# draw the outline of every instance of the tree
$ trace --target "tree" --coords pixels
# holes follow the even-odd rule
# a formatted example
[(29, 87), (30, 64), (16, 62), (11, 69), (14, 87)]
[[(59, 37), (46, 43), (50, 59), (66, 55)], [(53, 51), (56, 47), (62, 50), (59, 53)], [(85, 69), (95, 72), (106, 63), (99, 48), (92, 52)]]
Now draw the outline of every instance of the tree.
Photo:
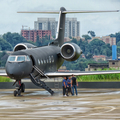
[(86, 59), (92, 59), (93, 58), (93, 54), (89, 53), (86, 55), (85, 54)]
[(48, 38), (47, 33), (44, 37), (45, 39), (49, 40), (49, 36)]
[(76, 45), (77, 43), (77, 39), (73, 38), (71, 42), (75, 43)]
[(8, 54), (4, 51), (2, 52), (0, 52), (0, 67), (5, 67), (6, 62), (8, 57)]
[(88, 40), (92, 38), (88, 35), (82, 35), (83, 38), (85, 38), (85, 40)]
[(39, 35), (37, 35), (36, 44), (36, 46), (41, 46)]
[(99, 46), (106, 45), (104, 44), (106, 43), (101, 40), (97, 39), (93, 39), (90, 43), (90, 45), (93, 45), (91, 46), (95, 45)]
[(105, 42), (102, 42), (104, 41), (97, 39), (95, 39), (89, 43), (90, 45), (89, 49), (90, 53), (97, 55), (98, 54), (102, 55), (111, 56), (112, 54), (112, 46), (111, 48), (110, 44), (105, 44)]
[(94, 52), (95, 55), (99, 55), (99, 53), (98, 49), (95, 49)]
[(9, 32), (3, 35), (3, 39), (4, 39), (12, 45), (13, 48), (16, 44), (24, 42), (28, 42), (27, 41), (24, 37), (17, 33), (13, 33)]
[(117, 44), (117, 46), (120, 46), (120, 40)]
[(3, 39), (0, 38), (0, 47), (1, 51), (6, 51), (4, 50), (12, 51), (13, 48), (10, 43), (9, 43)]
[(96, 36), (94, 31), (87, 31), (89, 32), (87, 33), (91, 35), (91, 37), (95, 37)]
[(117, 46), (117, 54), (120, 55), (120, 46)]
[(111, 37), (116, 37), (116, 42), (117, 44), (120, 40), (120, 32), (117, 33), (108, 35)]

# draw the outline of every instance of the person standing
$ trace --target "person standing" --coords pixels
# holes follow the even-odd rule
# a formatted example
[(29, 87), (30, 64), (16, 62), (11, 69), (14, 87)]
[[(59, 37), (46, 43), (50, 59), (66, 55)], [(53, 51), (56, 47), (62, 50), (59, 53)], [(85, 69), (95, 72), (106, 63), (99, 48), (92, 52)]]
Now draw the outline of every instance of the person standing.
[(73, 74), (72, 77), (71, 85), (72, 89), (72, 93), (74, 96), (74, 88), (77, 96), (78, 95), (77, 90), (78, 83), (76, 78)]
[(68, 94), (70, 91), (72, 96), (73, 94), (72, 95), (71, 84), (71, 77), (69, 76), (67, 80), (67, 92), (66, 93), (68, 97)]
[(62, 82), (63, 90), (63, 96), (66, 96), (66, 91), (67, 83), (66, 78), (65, 76)]

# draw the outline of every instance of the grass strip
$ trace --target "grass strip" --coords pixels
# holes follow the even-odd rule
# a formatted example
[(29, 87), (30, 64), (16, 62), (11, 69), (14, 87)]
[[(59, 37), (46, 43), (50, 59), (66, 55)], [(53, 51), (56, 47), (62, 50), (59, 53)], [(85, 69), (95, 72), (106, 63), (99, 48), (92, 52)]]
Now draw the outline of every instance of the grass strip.
[(11, 79), (8, 77), (4, 77), (0, 76), (0, 82), (11, 82)]

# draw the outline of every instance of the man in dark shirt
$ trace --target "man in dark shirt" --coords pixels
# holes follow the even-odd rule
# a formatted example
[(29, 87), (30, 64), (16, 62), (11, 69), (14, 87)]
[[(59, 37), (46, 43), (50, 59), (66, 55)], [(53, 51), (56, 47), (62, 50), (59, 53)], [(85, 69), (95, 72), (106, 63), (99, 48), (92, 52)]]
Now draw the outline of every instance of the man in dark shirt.
[(67, 83), (66, 78), (65, 76), (62, 82), (63, 90), (63, 96), (66, 96), (65, 93), (66, 95), (66, 91)]
[(74, 88), (77, 96), (78, 94), (77, 93), (77, 89), (78, 83), (76, 78), (73, 74), (72, 76), (71, 86), (72, 88), (72, 93), (74, 96)]

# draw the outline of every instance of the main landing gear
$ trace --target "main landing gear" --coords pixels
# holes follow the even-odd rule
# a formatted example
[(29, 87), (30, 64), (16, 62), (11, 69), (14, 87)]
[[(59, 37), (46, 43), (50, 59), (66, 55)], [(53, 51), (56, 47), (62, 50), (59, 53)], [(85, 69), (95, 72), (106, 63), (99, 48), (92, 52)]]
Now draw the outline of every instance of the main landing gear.
[(25, 84), (20, 82), (22, 81), (20, 80), (15, 81), (17, 82), (16, 85), (16, 90), (14, 92), (14, 96), (22, 96), (21, 93), (21, 92), (25, 92)]

